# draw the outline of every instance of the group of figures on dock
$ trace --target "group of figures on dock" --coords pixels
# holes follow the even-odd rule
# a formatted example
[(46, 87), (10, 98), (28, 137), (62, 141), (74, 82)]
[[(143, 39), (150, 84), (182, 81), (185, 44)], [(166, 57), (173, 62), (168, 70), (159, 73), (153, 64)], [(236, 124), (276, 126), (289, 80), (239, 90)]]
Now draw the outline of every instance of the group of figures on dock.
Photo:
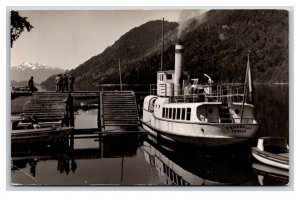
[(68, 77), (67, 74), (61, 75), (63, 74), (58, 74), (55, 79), (56, 87), (56, 92), (73, 92), (73, 87), (75, 80), (75, 78), (71, 73)]

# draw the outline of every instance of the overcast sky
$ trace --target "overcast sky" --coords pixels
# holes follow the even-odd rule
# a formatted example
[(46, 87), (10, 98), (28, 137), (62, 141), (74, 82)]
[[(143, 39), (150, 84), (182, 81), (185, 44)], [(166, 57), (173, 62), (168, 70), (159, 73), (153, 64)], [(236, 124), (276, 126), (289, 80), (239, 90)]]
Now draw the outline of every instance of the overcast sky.
[(111, 45), (125, 33), (133, 28), (141, 25), (151, 20), (159, 20), (163, 18), (169, 21), (178, 21), (181, 10), (132, 10), (130, 11), (126, 10), (111, 11), (113, 10), (97, 11), (44, 11), (28, 10), (26, 11), (19, 11), (19, 14), (24, 17), (28, 17), (28, 21), (35, 27), (30, 32), (24, 31), (14, 44), (11, 50), (11, 66), (17, 66), (24, 62), (38, 63), (65, 69), (71, 69), (76, 67), (91, 57), (100, 53), (107, 47)]

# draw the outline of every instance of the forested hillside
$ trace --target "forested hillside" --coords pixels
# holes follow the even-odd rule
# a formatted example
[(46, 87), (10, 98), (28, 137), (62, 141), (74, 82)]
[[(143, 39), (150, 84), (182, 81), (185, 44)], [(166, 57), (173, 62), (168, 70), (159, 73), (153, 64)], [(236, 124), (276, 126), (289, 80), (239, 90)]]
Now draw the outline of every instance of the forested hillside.
[(223, 82), (242, 82), (245, 76), (248, 49), (252, 51), (250, 60), (253, 79), (256, 82), (288, 82), (288, 70), (289, 66), (288, 61), (288, 12), (284, 11), (260, 10), (256, 11), (248, 10), (220, 10), (207, 12), (206, 21), (185, 35), (183, 39), (186, 45), (185, 54), (185, 58), (186, 62), (185, 67), (186, 70), (192, 70), (195, 77), (204, 72), (210, 74), (216, 81)]
[[(184, 70), (188, 70), (193, 77), (203, 79), (203, 73), (209, 74), (215, 82), (243, 82), (245, 75), (248, 51), (251, 50), (251, 56), (250, 60), (251, 64), (252, 74), (254, 82), (270, 83), (277, 82), (288, 82), (289, 59), (288, 58), (289, 52), (288, 37), (289, 31), (288, 26), (288, 11), (282, 10), (209, 10), (202, 18), (200, 23), (197, 18), (188, 21), (187, 27), (181, 35), (180, 39), (185, 42), (184, 65)], [(104, 52), (91, 58), (70, 72), (76, 76), (76, 83), (85, 86), (89, 86), (106, 83), (119, 83), (118, 66), (118, 57), (121, 61), (123, 83), (140, 83), (144, 84), (156, 82), (156, 72), (160, 67), (161, 29), (161, 21), (151, 21), (133, 29), (125, 34), (111, 46), (107, 48)], [(177, 31), (178, 23), (173, 23), (165, 22), (165, 36), (164, 69), (173, 69), (174, 65), (174, 45), (177, 39)], [(50, 86), (54, 79), (50, 78), (43, 84)]]

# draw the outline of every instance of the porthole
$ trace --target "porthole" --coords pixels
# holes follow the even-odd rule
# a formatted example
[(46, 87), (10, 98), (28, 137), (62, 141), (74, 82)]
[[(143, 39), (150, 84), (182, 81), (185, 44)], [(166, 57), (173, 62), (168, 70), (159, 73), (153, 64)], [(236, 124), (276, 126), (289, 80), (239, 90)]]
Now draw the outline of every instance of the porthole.
[(235, 109), (235, 113), (238, 114), (239, 114), (240, 110), (239, 112), (239, 109)]
[(213, 109), (211, 108), (209, 108), (208, 111), (208, 113), (211, 113), (209, 114), (213, 113)]

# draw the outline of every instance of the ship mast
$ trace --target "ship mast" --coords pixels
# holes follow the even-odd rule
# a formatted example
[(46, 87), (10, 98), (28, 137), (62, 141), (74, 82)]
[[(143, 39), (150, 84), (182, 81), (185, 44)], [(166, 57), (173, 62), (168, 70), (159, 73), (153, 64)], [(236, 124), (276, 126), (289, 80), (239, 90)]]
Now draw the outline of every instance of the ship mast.
[(162, 20), (162, 41), (161, 56), (161, 67), (160, 69), (162, 72), (163, 68), (163, 59), (164, 45), (164, 17)]

